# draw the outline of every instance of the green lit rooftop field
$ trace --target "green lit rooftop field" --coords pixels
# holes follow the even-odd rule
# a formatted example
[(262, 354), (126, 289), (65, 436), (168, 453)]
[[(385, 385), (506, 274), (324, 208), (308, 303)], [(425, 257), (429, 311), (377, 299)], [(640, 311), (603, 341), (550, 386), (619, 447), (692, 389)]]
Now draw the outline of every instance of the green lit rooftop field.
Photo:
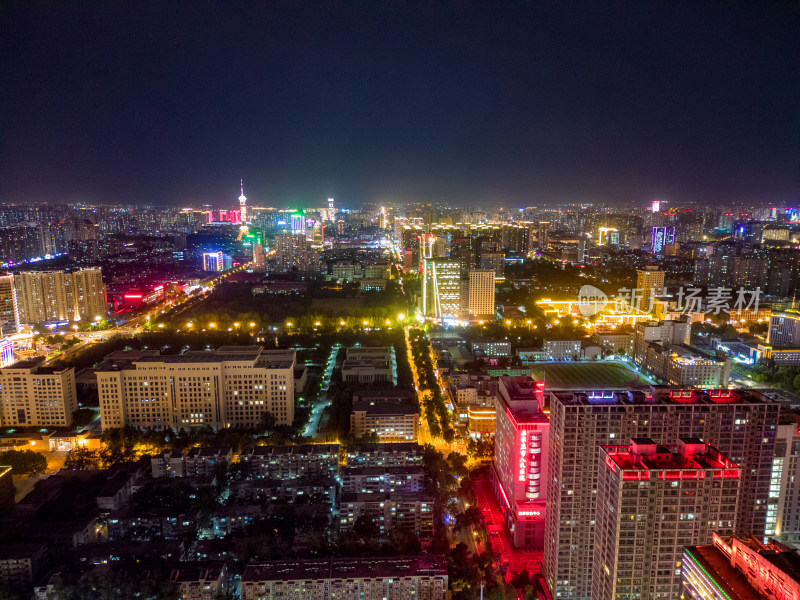
[(535, 377), (544, 379), (548, 388), (571, 389), (625, 389), (629, 386), (647, 382), (632, 371), (617, 363), (611, 362), (574, 362), (570, 363), (540, 363), (531, 366)]

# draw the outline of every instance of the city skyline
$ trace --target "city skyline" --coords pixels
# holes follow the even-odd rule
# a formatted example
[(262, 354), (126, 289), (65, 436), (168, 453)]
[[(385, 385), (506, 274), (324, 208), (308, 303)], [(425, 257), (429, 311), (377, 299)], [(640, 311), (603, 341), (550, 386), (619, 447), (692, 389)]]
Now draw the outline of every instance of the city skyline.
[(657, 7), (651, 5), (487, 7), (472, 5), (418, 9), (403, 7), (212, 7), (33, 6), (4, 4), (0, 12), (10, 27), (0, 43), (0, 76), (12, 93), (0, 99), (0, 199), (5, 202), (101, 202), (220, 205), (235, 195), (235, 183), (244, 176), (252, 204), (310, 206), (334, 196), (344, 204), (424, 202), (518, 206), (582, 202), (643, 205), (654, 199), (719, 206), (727, 202), (790, 204), (797, 198), (798, 112), (800, 88), (795, 66), (800, 47), (795, 30), (799, 9), (792, 5)]
[(578, 3), (0, 3), (0, 285), (0, 599), (297, 600), (512, 600), (800, 600), (800, 199), (797, 182), (800, 147), (800, 3)]

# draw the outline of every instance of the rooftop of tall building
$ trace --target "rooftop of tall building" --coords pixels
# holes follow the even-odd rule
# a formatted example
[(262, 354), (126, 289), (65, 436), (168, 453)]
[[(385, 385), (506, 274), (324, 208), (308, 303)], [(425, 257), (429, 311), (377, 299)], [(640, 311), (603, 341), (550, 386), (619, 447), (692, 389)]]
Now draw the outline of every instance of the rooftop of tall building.
[(606, 456), (606, 464), (611, 465), (609, 461), (623, 470), (728, 470), (734, 472), (740, 468), (732, 461), (720, 453), (717, 449), (697, 438), (679, 438), (676, 444), (668, 447), (656, 444), (651, 438), (632, 438), (628, 446), (601, 446)]
[(96, 371), (115, 371), (135, 368), (137, 364), (148, 364), (157, 363), (180, 364), (236, 362), (252, 362), (254, 367), (267, 368), (288, 368), (294, 362), (294, 349), (265, 350), (262, 346), (223, 346), (215, 350), (207, 351), (190, 351), (183, 354), (173, 355), (141, 355), (121, 356), (117, 359), (107, 358), (97, 367)]
[(756, 390), (734, 389), (710, 389), (706, 390), (674, 388), (653, 385), (643, 389), (615, 390), (590, 389), (577, 391), (567, 390), (547, 390), (548, 403), (551, 407), (556, 403), (570, 406), (623, 405), (666, 405), (689, 404), (705, 405), (724, 404), (771, 404), (771, 401)]

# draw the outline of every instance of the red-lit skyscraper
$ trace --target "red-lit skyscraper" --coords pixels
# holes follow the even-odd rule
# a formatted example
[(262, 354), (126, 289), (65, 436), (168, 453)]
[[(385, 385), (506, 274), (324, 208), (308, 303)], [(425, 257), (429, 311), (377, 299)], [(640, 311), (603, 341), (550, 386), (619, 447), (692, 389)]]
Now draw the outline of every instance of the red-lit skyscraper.
[(686, 546), (711, 543), (714, 530), (729, 534), (733, 529), (736, 512), (740, 470), (738, 466), (714, 448), (695, 438), (683, 438), (673, 447), (660, 446), (648, 438), (634, 438), (627, 446), (605, 446), (601, 448), (596, 507), (592, 592), (592, 600), (628, 599), (633, 598), (672, 599), (680, 597), (682, 553)]
[(498, 498), (515, 546), (541, 548), (544, 540), (544, 518), (547, 478), (547, 458), (549, 423), (548, 417), (542, 412), (543, 384), (529, 377), (501, 377), (499, 383), (499, 395), (496, 408), (495, 459), (494, 481)]
[(647, 437), (660, 444), (671, 444), (681, 437), (695, 437), (711, 444), (742, 468), (736, 529), (763, 536), (765, 529), (779, 406), (753, 391), (737, 390), (678, 390), (656, 387), (646, 391), (548, 391), (545, 404), (549, 407), (550, 423), (546, 528), (544, 555), (544, 573), (554, 598), (591, 599), (595, 530), (595, 503), (598, 493), (599, 447), (611, 444), (625, 443), (632, 438)]

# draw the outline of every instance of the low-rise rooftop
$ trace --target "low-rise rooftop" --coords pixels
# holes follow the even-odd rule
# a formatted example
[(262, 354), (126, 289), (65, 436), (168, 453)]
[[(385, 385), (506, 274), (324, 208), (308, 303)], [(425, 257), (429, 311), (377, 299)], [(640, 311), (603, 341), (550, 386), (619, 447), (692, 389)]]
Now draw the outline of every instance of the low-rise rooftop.
[(447, 576), (446, 563), (443, 556), (412, 556), (408, 557), (374, 558), (345, 558), (277, 561), (266, 563), (248, 564), (241, 579), (243, 583), (263, 581), (287, 581), (317, 579), (381, 578), (419, 576), (431, 577), (436, 576)]

